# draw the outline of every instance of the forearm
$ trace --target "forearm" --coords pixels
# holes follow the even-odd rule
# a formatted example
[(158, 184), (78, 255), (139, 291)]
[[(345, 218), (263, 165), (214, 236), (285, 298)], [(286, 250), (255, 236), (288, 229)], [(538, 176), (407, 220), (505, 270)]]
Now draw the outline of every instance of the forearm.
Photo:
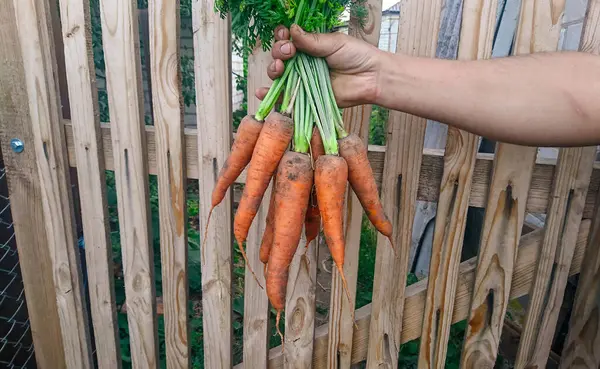
[(380, 90), (376, 104), (449, 124), (493, 140), (531, 146), (571, 146), (600, 144), (600, 57), (579, 53), (550, 53), (545, 54), (478, 61), (454, 61), (418, 58), (387, 54), (383, 56), (379, 81)]

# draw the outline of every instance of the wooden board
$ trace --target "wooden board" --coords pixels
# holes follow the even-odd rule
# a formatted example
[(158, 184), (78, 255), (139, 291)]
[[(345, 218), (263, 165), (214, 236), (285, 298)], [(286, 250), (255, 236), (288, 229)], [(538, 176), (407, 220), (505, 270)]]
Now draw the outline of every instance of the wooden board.
[[(244, 299), (244, 337), (243, 360), (252, 368), (262, 369), (267, 368), (269, 337), (270, 339), (269, 314), (269, 302), (265, 290), (260, 287), (247, 267), (244, 282), (244, 295), (253, 297)], [(272, 83), (266, 74), (268, 65), (273, 61), (270, 52), (262, 51), (260, 44), (249, 57), (248, 64), (248, 112), (253, 115), (261, 102), (256, 98), (254, 93), (257, 88), (268, 86)], [(263, 201), (250, 229), (246, 243), (246, 250), (247, 256), (263, 286), (265, 288), (264, 269), (259, 257), (259, 249), (266, 224), (269, 201)], [(265, 193), (264, 199), (270, 199), (272, 184)]]
[[(52, 264), (48, 242), (49, 237), (43, 225), (44, 219), (41, 197), (41, 184), (37, 167), (31, 118), (29, 114), (28, 97), (25, 87), (25, 74), (16, 24), (13, 1), (1, 1), (0, 6), (0, 91), (0, 133), (3, 161), (5, 165), (11, 205), (10, 211), (13, 221), (19, 260), (19, 266), (22, 276), (37, 367), (43, 369), (66, 368), (65, 357), (57, 307), (56, 293), (54, 288)], [(10, 143), (13, 138), (19, 138), (24, 144), (24, 150), (21, 154), (12, 151)]]
[(181, 89), (179, 32), (179, 2), (170, 0), (157, 0), (149, 2), (148, 12), (150, 36), (149, 49), (149, 63), (152, 91), (153, 116), (156, 133), (161, 261), (162, 267), (162, 296), (164, 312), (166, 361), (168, 369), (184, 369), (190, 367), (190, 357), (188, 307), (188, 273), (187, 213), (184, 141), (183, 105)]
[(596, 147), (566, 148), (560, 151), (552, 197), (545, 225), (545, 233), (533, 287), (530, 293), (529, 306), (514, 368), (546, 367), (549, 357), (559, 314), (562, 305), (570, 267), (576, 243), (576, 239), (582, 217), (582, 212), (591, 174), (592, 166), (596, 153)]
[(107, 87), (112, 134), (112, 146), (115, 157), (114, 162), (124, 273), (125, 291), (128, 304), (128, 321), (132, 364), (134, 368), (159, 368), (158, 347), (154, 276), (154, 260), (150, 224), (148, 178), (145, 137), (144, 132), (143, 93), (141, 78), (138, 27), (131, 26), (139, 24), (134, 1), (104, 0), (100, 3), (101, 11), (103, 42), (106, 67)]
[[(556, 160), (550, 159), (538, 158), (533, 171), (533, 177), (526, 205), (527, 212), (536, 213), (546, 213), (556, 164)], [(436, 202), (439, 197), (439, 184), (443, 176), (444, 160), (444, 150), (436, 150), (424, 149), (420, 172), (417, 199), (421, 201)], [(486, 204), (494, 155), (490, 154), (477, 153), (469, 204), (472, 207), (484, 208)], [(187, 178), (198, 179), (198, 164), (197, 129), (185, 129), (185, 143)], [(369, 145), (369, 158), (377, 184), (381, 188), (386, 151), (386, 147)], [(584, 218), (589, 219), (593, 214), (596, 195), (600, 186), (600, 163), (596, 161), (584, 210)], [(148, 151), (149, 174), (157, 174), (156, 153), (156, 140), (154, 127), (146, 126), (146, 132)], [(114, 170), (114, 161), (109, 124), (101, 124), (102, 130), (106, 170)], [(69, 162), (72, 167), (77, 167), (77, 161), (75, 156), (72, 126), (71, 121), (65, 121), (65, 130), (69, 151)], [(245, 183), (245, 173), (242, 174), (236, 183)]]
[(67, 368), (92, 368), (92, 359), (87, 312), (83, 290), (79, 252), (75, 240), (74, 216), (66, 147), (62, 129), (58, 86), (55, 79), (56, 63), (49, 5), (45, 0), (37, 1), (13, 1), (25, 73), (25, 86), (27, 90), (29, 108), (32, 124), (33, 144), (31, 148), (35, 153), (41, 189), (41, 199), (44, 217), (44, 225), (48, 238), (48, 247), (50, 251), (59, 318), (63, 340)]
[[(393, 238), (396, 250), (394, 255), (387, 239), (380, 235), (378, 240), (373, 291), (373, 318), (370, 324), (370, 336), (367, 363), (367, 368), (397, 368), (404, 309), (404, 294), (408, 269), (408, 263), (422, 156), (426, 120), (421, 118), (398, 112), (391, 112), (388, 124), (388, 149), (386, 153), (381, 195), (384, 209), (395, 227)], [(435, 57), (442, 5), (442, 0), (407, 0), (402, 3), (397, 48), (397, 52), (427, 57)]]
[[(595, 368), (600, 367), (600, 282), (600, 250), (598, 246), (600, 242), (600, 197), (598, 197), (592, 228), (579, 282), (569, 328), (569, 332), (564, 345), (560, 369), (578, 366), (584, 368)], [(600, 0), (590, 0), (581, 45), (579, 50), (593, 54), (600, 55)]]
[(61, 0), (60, 6), (62, 17), (62, 41), (64, 45), (64, 56), (69, 99), (72, 103), (71, 115), (75, 147), (75, 153), (78, 161), (86, 164), (79, 167), (77, 176), (81, 203), (81, 215), (86, 247), (85, 252), (89, 285), (95, 287), (88, 290), (89, 294), (95, 340), (96, 354), (99, 368), (110, 369), (121, 367), (120, 344), (118, 340), (114, 286), (114, 279), (112, 246), (110, 241), (105, 179), (104, 151), (97, 108), (98, 104), (97, 91), (91, 41), (91, 30), (89, 1)]
[[(431, 258), (429, 284), (427, 294), (427, 301), (424, 313), (422, 337), (419, 354), (419, 368), (436, 368), (441, 369), (445, 368), (449, 336), (452, 322), (453, 304), (458, 282), (459, 270), (470, 195), (476, 155), (479, 147), (479, 137), (449, 126), (445, 156), (444, 173), (441, 184)], [(487, 59), (491, 57), (496, 24), (497, 0), (464, 0), (461, 35), (458, 54), (459, 60)]]
[[(543, 229), (529, 233), (521, 238), (513, 276), (513, 284), (510, 293), (511, 300), (524, 296), (528, 293), (532, 285), (540, 248), (543, 238)], [(419, 338), (422, 330), (422, 319), (426, 298), (428, 281), (425, 279), (406, 288), (403, 321), (403, 330), (400, 343), (405, 343)], [(459, 282), (454, 304), (453, 323), (461, 322), (468, 317), (470, 301), (473, 291), (477, 259), (473, 258), (462, 263), (460, 267)], [(356, 311), (357, 327), (354, 332), (352, 359), (353, 364), (363, 362), (367, 357), (370, 321), (372, 317), (372, 305), (370, 304)], [(327, 368), (328, 330), (327, 324), (316, 329), (315, 336), (315, 345), (313, 357), (313, 369), (319, 369)], [(591, 220), (583, 220), (577, 239), (577, 246), (569, 274), (572, 276), (579, 273), (581, 269), (590, 228)], [(278, 369), (283, 368), (283, 359), (280, 346), (270, 350), (269, 361), (269, 369)], [(236, 366), (235, 369), (251, 368), (243, 363)]]
[[(199, 131), (203, 133), (198, 136), (199, 187), (200, 205), (200, 229), (205, 229), (211, 204), (211, 196), (217, 180), (218, 172), (225, 162), (229, 154), (232, 139), (231, 74), (231, 44), (228, 18), (223, 19), (214, 10), (214, 0), (193, 1), (193, 21), (197, 114)], [(206, 239), (200, 239), (203, 244), (202, 255), (203, 314), (204, 344), (204, 368), (232, 368), (232, 245), (232, 222), (231, 215), (232, 205), (231, 196), (227, 195), (219, 207), (214, 210)]]
[[(537, 150), (531, 147), (521, 147), (500, 143), (497, 148), (497, 154), (482, 235), (476, 284), (461, 361), (461, 367), (466, 368), (493, 367), (496, 360), (501, 332), (507, 307), (512, 279), (512, 272), (517, 254), (516, 249), (521, 232), (526, 208), (525, 200), (528, 194)], [(565, 5), (565, 0), (524, 0), (522, 6), (515, 44), (515, 54), (521, 55), (538, 52), (557, 51), (560, 27), (559, 21)]]
[[(341, 276), (336, 267), (332, 269), (331, 296), (329, 310), (329, 331), (328, 368), (335, 369), (350, 368), (351, 364), (352, 343), (354, 326), (352, 316), (355, 308), (356, 290), (359, 262), (359, 252), (362, 227), (362, 222), (364, 211), (356, 195), (348, 186), (346, 197), (345, 222), (344, 238), (346, 243), (345, 248), (344, 272), (347, 282), (352, 304), (348, 300), (342, 284)], [(371, 0), (364, 3), (368, 10), (368, 16), (362, 28), (355, 18), (350, 19), (348, 34), (376, 46), (378, 45), (381, 25), (382, 0)], [(345, 128), (348, 132), (356, 134), (368, 145), (370, 121), (372, 109), (372, 105), (364, 105), (346, 109), (344, 109), (343, 115)]]

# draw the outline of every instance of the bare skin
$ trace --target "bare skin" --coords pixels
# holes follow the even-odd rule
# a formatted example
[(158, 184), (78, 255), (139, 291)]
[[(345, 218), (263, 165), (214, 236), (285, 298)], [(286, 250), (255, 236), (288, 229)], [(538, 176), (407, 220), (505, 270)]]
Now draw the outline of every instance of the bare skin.
[[(458, 61), (412, 57), (382, 51), (361, 40), (339, 33), (317, 35), (306, 33), (295, 24), (290, 30), (280, 26), (276, 31), (276, 41), (272, 49), (273, 62), (268, 68), (268, 76), (273, 80), (283, 74), (283, 61), (292, 58), (298, 50), (314, 56), (326, 58), (331, 70), (332, 84), (339, 106), (344, 108), (363, 104), (373, 104), (442, 122), (493, 140), (528, 146), (584, 146), (600, 144), (600, 56), (576, 52), (546, 53), (476, 61)], [(263, 98), (267, 90), (263, 88), (256, 92), (257, 98)]]

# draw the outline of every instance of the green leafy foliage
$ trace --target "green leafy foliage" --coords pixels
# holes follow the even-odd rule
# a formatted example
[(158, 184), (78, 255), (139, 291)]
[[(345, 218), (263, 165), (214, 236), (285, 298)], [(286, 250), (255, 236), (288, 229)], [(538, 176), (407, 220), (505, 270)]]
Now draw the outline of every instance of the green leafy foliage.
[(386, 145), (386, 128), (389, 116), (389, 111), (385, 108), (374, 105), (371, 115), (370, 122), (370, 128), (369, 143), (373, 145)]

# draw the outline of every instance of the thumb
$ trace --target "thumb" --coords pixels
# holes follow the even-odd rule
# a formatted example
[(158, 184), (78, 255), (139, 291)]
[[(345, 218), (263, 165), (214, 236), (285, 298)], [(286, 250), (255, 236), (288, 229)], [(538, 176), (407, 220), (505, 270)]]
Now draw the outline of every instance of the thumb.
[(310, 55), (316, 57), (327, 57), (338, 51), (341, 45), (339, 34), (335, 33), (321, 34), (323, 33), (309, 33), (296, 24), (295, 24), (290, 27), (291, 38), (297, 49)]

